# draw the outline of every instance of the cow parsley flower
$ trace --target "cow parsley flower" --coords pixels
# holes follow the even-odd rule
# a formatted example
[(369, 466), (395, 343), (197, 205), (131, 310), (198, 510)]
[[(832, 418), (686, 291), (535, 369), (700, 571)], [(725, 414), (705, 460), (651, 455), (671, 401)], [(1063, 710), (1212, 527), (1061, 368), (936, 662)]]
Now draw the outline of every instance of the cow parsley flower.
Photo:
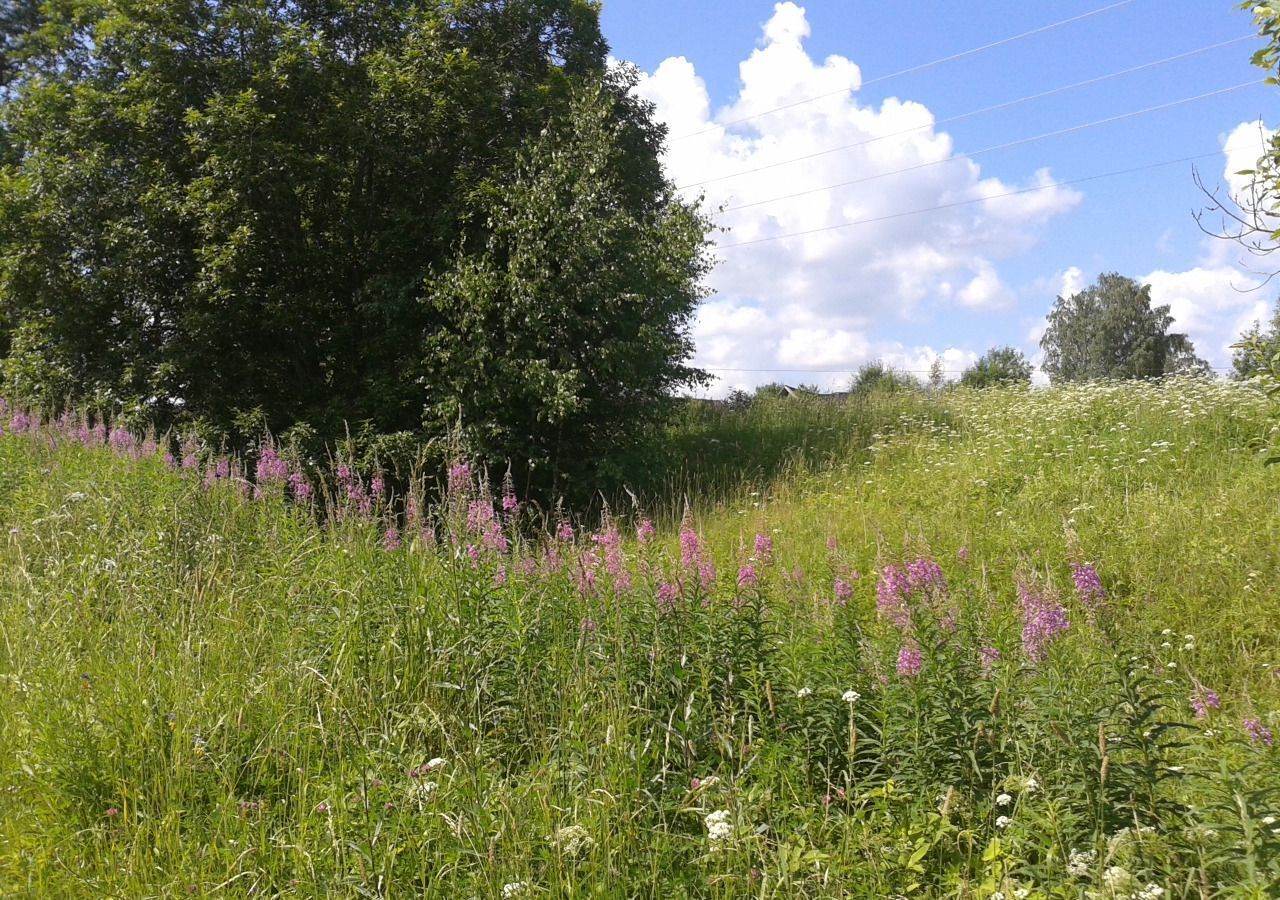
[(707, 830), (709, 840), (715, 843), (723, 843), (732, 837), (733, 829), (731, 821), (731, 814), (726, 810), (718, 810), (710, 813), (704, 818), (704, 824)]
[(846, 690), (842, 696), (843, 701), (851, 705), (856, 703), (862, 697), (856, 690)]

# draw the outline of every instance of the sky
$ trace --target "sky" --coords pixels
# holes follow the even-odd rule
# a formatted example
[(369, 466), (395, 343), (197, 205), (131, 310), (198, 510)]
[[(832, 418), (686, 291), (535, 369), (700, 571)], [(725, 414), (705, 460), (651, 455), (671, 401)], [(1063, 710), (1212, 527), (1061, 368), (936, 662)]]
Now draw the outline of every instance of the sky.
[(729, 1), (605, 0), (601, 21), (614, 57), (639, 68), (639, 91), (670, 130), (664, 160), (669, 179), (714, 215), (717, 263), (692, 326), (697, 364), (716, 377), (706, 396), (777, 381), (840, 390), (860, 365), (876, 359), (925, 376), (936, 358), (952, 379), (992, 346), (1013, 345), (1036, 362), (1045, 318), (1056, 297), (1082, 290), (1102, 272), (1118, 272), (1146, 284), (1214, 367), (1229, 368), (1232, 341), (1255, 320), (1268, 318), (1280, 285), (1261, 286), (1268, 260), (1250, 259), (1237, 244), (1207, 236), (1192, 214), (1211, 205), (1192, 177), (1197, 170), (1208, 187), (1240, 191), (1279, 115), (1276, 90), (1248, 60), (1261, 45), (1248, 14), (1221, 0), (1016, 0), (883, 2), (867, 0)]

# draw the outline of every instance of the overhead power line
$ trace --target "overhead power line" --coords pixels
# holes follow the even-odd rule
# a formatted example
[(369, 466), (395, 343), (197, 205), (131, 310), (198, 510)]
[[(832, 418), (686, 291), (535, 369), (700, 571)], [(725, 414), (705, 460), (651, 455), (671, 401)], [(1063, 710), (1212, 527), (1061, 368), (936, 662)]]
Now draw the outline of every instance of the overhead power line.
[(957, 156), (951, 156), (889, 171), (876, 173), (833, 184), (726, 207), (720, 211), (726, 213), (773, 203), (872, 181), (891, 176), (938, 166), (1070, 134), (1211, 98), (1263, 83), (1255, 80), (1162, 104), (1020, 139), (984, 148)]
[(678, 186), (678, 190), (710, 184), (794, 163), (801, 162), (918, 132), (925, 131), (993, 112), (1004, 110), (1023, 104), (1140, 72), (1255, 38), (1253, 33), (1232, 39), (1082, 81), (923, 124), (827, 149), (693, 182)]
[(1022, 189), (1009, 191), (961, 201), (856, 220), (843, 223), (718, 246), (718, 249), (725, 250), (771, 242), (783, 239), (833, 231), (856, 226), (881, 222), (936, 211), (957, 208), (998, 199), (1029, 194), (1054, 188), (1074, 185), (1102, 179), (1137, 173), (1220, 155), (1221, 149), (1165, 161)]
[[(1120, 0), (1107, 6), (1008, 37), (977, 47), (864, 81), (859, 85), (860, 89), (895, 78), (924, 71), (933, 67), (965, 58), (1099, 15), (1130, 5), (1137, 0)], [(671, 138), (674, 142), (726, 128), (778, 112), (821, 100), (833, 96), (850, 93), (850, 87), (828, 92), (779, 106), (723, 123), (718, 123), (710, 127)]]

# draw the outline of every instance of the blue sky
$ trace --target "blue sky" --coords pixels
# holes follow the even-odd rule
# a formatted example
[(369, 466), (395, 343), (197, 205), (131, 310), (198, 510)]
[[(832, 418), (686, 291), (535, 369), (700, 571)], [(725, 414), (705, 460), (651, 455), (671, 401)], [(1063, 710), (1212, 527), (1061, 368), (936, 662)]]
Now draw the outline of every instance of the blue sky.
[[(1051, 4), (991, 0), (981, 3), (787, 2), (679, 3), (662, 0), (605, 0), (602, 23), (615, 57), (635, 63), (645, 75), (640, 89), (671, 128), (667, 166), (677, 185), (767, 167), (700, 186), (711, 205), (759, 204), (718, 217), (734, 229), (718, 238), (725, 248), (694, 330), (699, 362), (722, 376), (712, 394), (773, 380), (839, 386), (860, 363), (876, 357), (915, 370), (941, 355), (948, 370), (958, 370), (991, 345), (1009, 343), (1035, 356), (1038, 328), (1055, 297), (1112, 270), (1149, 282), (1213, 364), (1226, 366), (1234, 334), (1268, 308), (1276, 290), (1239, 291), (1256, 283), (1234, 245), (1205, 238), (1191, 214), (1206, 203), (1191, 179), (1192, 162), (1073, 185), (1075, 179), (1205, 153), (1195, 164), (1212, 185), (1257, 157), (1260, 123), (1276, 125), (1276, 88), (1265, 87), (1248, 57), (1260, 46), (1248, 15), (1230, 3), (1199, 0), (1064, 0)], [(1151, 68), (952, 123), (953, 117), (1229, 41), (1236, 42)], [(1255, 84), (1199, 101), (993, 152), (989, 148), (1246, 83)], [(735, 248), (735, 244), (864, 218), (884, 221)], [(910, 73), (900, 72), (1079, 16), (1077, 21)], [(832, 97), (764, 115), (759, 112), (832, 92)], [(958, 203), (941, 211), (892, 219), (899, 212)], [(1047, 189), (1009, 198), (991, 196), (1040, 185)], [(860, 184), (823, 191), (825, 185), (862, 179)], [(805, 163), (786, 160), (821, 153)]]

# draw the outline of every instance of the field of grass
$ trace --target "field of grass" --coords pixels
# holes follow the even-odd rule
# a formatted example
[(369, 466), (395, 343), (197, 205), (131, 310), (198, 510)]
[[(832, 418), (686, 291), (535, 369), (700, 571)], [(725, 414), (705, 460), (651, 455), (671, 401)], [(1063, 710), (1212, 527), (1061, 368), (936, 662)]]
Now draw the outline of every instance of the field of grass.
[(696, 412), (671, 439), (690, 465), (646, 510), (618, 509), (605, 522), (546, 522), (512, 497), (493, 496), (457, 467), (444, 504), (393, 519), (374, 483), (349, 473), (333, 501), (286, 501), (286, 469), (266, 467), (258, 492), (199, 452), (170, 461), (134, 437), (4, 415), (0, 465), (0, 897), (685, 897), (1246, 898), (1280, 893), (1280, 468), (1263, 469), (1257, 451), (1275, 438), (1266, 398), (1248, 387), (1176, 379), (1164, 384), (873, 397), (844, 405)]

